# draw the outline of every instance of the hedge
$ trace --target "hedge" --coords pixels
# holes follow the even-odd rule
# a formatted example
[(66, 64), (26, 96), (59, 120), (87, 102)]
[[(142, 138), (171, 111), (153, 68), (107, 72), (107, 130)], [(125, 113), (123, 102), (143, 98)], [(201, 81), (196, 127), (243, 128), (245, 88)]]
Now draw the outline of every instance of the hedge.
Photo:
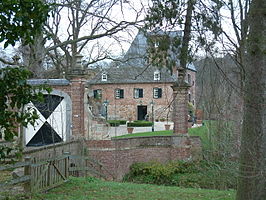
[(128, 122), (127, 125), (129, 127), (147, 127), (152, 126), (153, 123), (148, 121), (136, 121), (132, 122)]
[(109, 126), (116, 127), (120, 125), (125, 125), (127, 121), (125, 120), (108, 120), (107, 122), (111, 125)]

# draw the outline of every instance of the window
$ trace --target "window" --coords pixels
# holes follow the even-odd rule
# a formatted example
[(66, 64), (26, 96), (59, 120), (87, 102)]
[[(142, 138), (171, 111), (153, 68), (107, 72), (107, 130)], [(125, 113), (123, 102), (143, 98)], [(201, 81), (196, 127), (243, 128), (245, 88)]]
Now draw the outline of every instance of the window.
[(160, 80), (160, 71), (158, 70), (157, 69), (154, 73), (154, 80)]
[(188, 101), (191, 102), (191, 94), (188, 94)]
[(138, 88), (134, 88), (134, 98), (143, 98), (143, 89)]
[(158, 48), (160, 44), (159, 41), (155, 41), (154, 43), (154, 47), (157, 48)]
[(102, 90), (100, 89), (95, 89), (97, 90), (93, 90), (94, 99), (101, 99), (102, 97)]
[(120, 99), (124, 98), (124, 90), (122, 89), (116, 89), (115, 92), (115, 97), (116, 99)]
[(107, 81), (107, 76), (106, 72), (103, 72), (102, 75), (102, 79), (100, 80), (104, 81)]
[(162, 96), (162, 88), (153, 88), (153, 97), (157, 99), (157, 98), (161, 98)]
[(191, 84), (191, 76), (192, 75), (188, 74), (188, 82), (190, 86)]

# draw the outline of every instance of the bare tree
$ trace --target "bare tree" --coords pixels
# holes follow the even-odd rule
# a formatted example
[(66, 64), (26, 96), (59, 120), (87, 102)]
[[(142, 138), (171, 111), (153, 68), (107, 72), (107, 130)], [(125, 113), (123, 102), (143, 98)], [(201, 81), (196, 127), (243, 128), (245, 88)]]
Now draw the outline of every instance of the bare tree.
[[(31, 68), (36, 72), (44, 70), (39, 68), (48, 68), (52, 66), (56, 67), (57, 75), (62, 76), (63, 72), (68, 73), (71, 71), (71, 67), (75, 64), (76, 55), (80, 54), (84, 54), (86, 59), (86, 66), (108, 58), (112, 58), (110, 48), (115, 42), (117, 47), (118, 45), (125, 40), (120, 33), (125, 32), (131, 33), (130, 30), (140, 22), (142, 7), (138, 9), (134, 9), (130, 3), (119, 0), (102, 0), (98, 1), (94, 0), (87, 1), (83, 0), (49, 0), (48, 3), (52, 3), (52, 8), (50, 15), (50, 17), (44, 27), (44, 32), (37, 37), (36, 36), (34, 44), (23, 48), (24, 56), (24, 60), (29, 63), (33, 63)], [(127, 17), (124, 12), (124, 9), (131, 9), (131, 17)], [(51, 63), (45, 67), (45, 61)], [(112, 43), (108, 42), (112, 39)]]

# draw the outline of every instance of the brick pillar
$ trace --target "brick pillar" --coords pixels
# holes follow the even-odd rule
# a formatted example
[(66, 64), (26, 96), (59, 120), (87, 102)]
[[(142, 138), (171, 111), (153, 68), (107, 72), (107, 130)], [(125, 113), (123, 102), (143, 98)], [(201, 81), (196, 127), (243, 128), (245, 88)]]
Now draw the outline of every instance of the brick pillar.
[(72, 109), (72, 135), (77, 136), (82, 136), (85, 134), (84, 131), (84, 99), (85, 85), (85, 81), (87, 81), (83, 78), (77, 77), (72, 77), (71, 82), (71, 89)]
[(187, 135), (188, 133), (188, 90), (190, 86), (189, 86), (185, 83), (181, 84), (176, 84), (172, 86), (174, 98), (173, 109), (173, 117), (174, 127), (173, 131), (174, 135), (178, 135), (183, 134)]
[(84, 70), (81, 61), (82, 57), (83, 56), (79, 54), (75, 56), (76, 58), (76, 63), (73, 67), (68, 75), (70, 79), (71, 83), (71, 89), (72, 109), (72, 135), (75, 136), (83, 136), (85, 135), (84, 130), (84, 100), (85, 86), (86, 80), (84, 77)]

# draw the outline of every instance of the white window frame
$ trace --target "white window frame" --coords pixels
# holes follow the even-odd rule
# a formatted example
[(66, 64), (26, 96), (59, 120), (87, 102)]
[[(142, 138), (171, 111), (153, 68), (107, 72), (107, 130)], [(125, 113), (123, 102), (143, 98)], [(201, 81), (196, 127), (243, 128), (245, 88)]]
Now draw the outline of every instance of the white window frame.
[(161, 76), (160, 77), (160, 72), (161, 71), (158, 70), (154, 71), (154, 80), (158, 80), (156, 81), (160, 80)]
[(154, 43), (154, 47), (157, 48), (159, 47), (160, 43), (159, 41), (155, 41)]
[[(143, 89), (141, 88), (134, 88), (134, 98), (139, 98), (143, 98), (144, 94)], [(140, 97), (140, 92), (142, 89), (142, 96)]]
[(107, 73), (105, 72), (103, 72), (101, 78), (102, 81), (107, 81)]

